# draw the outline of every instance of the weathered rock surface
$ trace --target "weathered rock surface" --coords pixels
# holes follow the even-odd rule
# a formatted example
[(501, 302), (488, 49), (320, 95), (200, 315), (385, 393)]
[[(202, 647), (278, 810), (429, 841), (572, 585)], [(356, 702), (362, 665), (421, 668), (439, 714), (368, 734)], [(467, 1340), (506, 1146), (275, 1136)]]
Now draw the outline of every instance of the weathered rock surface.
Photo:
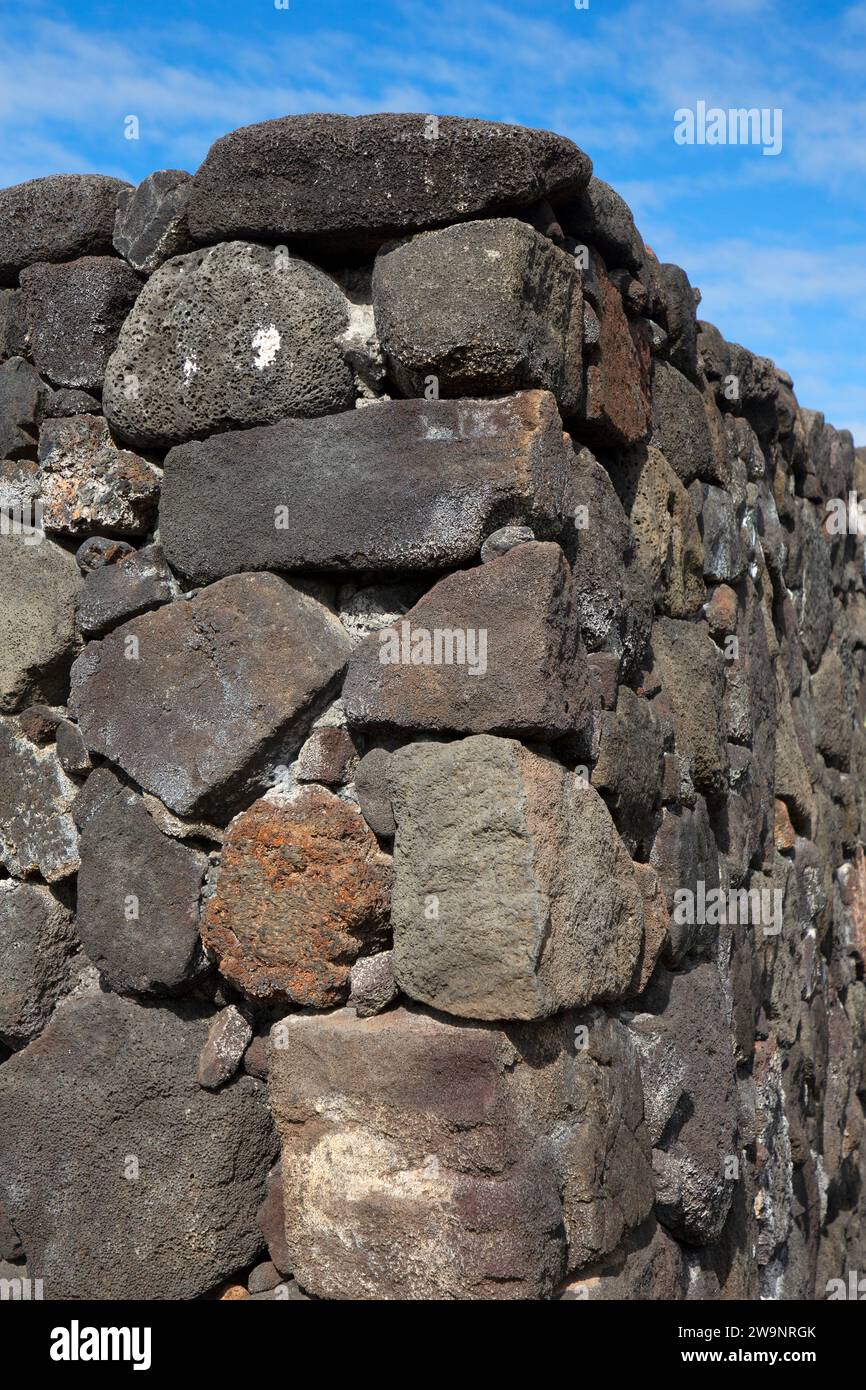
[[(299, 721), (339, 674), (352, 646), (338, 621), (320, 603), (271, 575), (231, 577), (200, 592), (191, 600), (179, 600), (120, 626), (98, 643), (91, 643), (76, 661), (72, 672), (72, 699), (88, 749), (119, 764), (135, 780), (181, 816), (200, 812), (216, 803), (228, 805), (259, 787), (267, 769), (285, 760), (285, 746), (299, 738)], [(159, 720), (160, 740), (151, 738), (150, 718)]]
[(417, 743), (396, 751), (389, 766), (397, 831), (394, 849), (395, 880), (392, 907), (395, 970), (399, 986), (412, 998), (461, 1017), (489, 1019), (533, 1019), (596, 1000), (620, 998), (629, 989), (643, 941), (643, 905), (630, 860), (599, 794), (552, 759), (540, 757), (513, 741), (481, 735), (450, 744)]
[(42, 503), (43, 524), (46, 530), (74, 536), (95, 529), (135, 536), (144, 535), (151, 529), (155, 519), (162, 473), (156, 465), (130, 451), (118, 447), (111, 438), (107, 422), (101, 416), (81, 414), (71, 417), (46, 420), (40, 432), (39, 451), (39, 492)]
[(199, 1084), (207, 1089), (215, 1090), (231, 1078), (237, 1070), (252, 1036), (252, 1028), (248, 1020), (236, 1005), (230, 1005), (218, 1013), (209, 1026), (207, 1038), (198, 1058), (196, 1073)]
[(144, 994), (172, 994), (189, 984), (204, 967), (198, 932), (200, 891), (207, 865), (206, 856), (162, 834), (146, 810), (142, 798), (105, 766), (93, 772), (75, 803), (75, 814), (80, 833), (77, 930), (89, 959), (103, 973), (113, 989)]
[(737, 1129), (736, 1087), (729, 1031), (717, 969), (707, 962), (683, 974), (667, 975), (650, 988), (648, 1002), (653, 1012), (636, 1014), (628, 1022), (640, 1054), (647, 1126), (653, 1146), (653, 1160), (658, 1192), (656, 1215), (678, 1238), (700, 1246), (718, 1238), (728, 1213), (738, 1172)]
[(193, 248), (185, 214), (192, 187), (192, 178), (188, 173), (178, 170), (161, 170), (151, 174), (134, 188), (122, 189), (118, 195), (113, 237), (114, 249), (136, 270), (150, 275), (167, 260)]
[(541, 539), (551, 535), (559, 525), (560, 503), (570, 459), (553, 397), (543, 392), (529, 392), (497, 401), (408, 401), (387, 403), (317, 421), (290, 420), (269, 428), (222, 435), (175, 449), (167, 456), (160, 512), (160, 538), (171, 566), (188, 577), (202, 583), (240, 569), (313, 570), (423, 570), (458, 566), (475, 557), (487, 533), (506, 519), (530, 524)]
[(385, 944), (391, 883), (391, 858), (383, 853), (357, 810), (322, 787), (304, 786), (289, 798), (261, 799), (231, 822), (224, 841), (215, 894), (206, 903), (202, 925), (203, 940), (218, 958), (221, 972), (248, 995), (267, 1000), (288, 1000), (322, 1009), (346, 999), (350, 966), (358, 955)]
[(653, 821), (653, 813), (661, 795), (663, 760), (663, 735), (651, 703), (639, 697), (626, 687), (620, 687), (615, 710), (600, 712), (598, 733), (598, 753), (591, 777), (592, 785), (603, 795), (621, 836), (632, 855), (641, 846), (647, 847)]
[(301, 242), (322, 253), (368, 252), (395, 235), (529, 206), (544, 197), (554, 204), (580, 191), (591, 175), (591, 161), (570, 141), (551, 133), (504, 124), (445, 116), (382, 114), (355, 117), (316, 114), (284, 117), (235, 131), (215, 143), (195, 178), (188, 213), (191, 232), (202, 243), (246, 235), (264, 240)]
[(76, 609), (76, 625), (85, 636), (101, 636), (113, 626), (178, 597), (178, 586), (165, 562), (161, 548), (154, 544), (120, 557), (117, 562), (101, 566), (88, 572)]
[(598, 303), (596, 341), (588, 346), (586, 372), (586, 397), (581, 419), (575, 426), (576, 437), (602, 447), (628, 446), (644, 439), (650, 426), (651, 409), (647, 384), (642, 379), (639, 355), (623, 310), (620, 293), (606, 276), (602, 276)]
[(38, 430), (49, 391), (33, 367), (20, 356), (12, 356), (0, 366), (0, 456), (5, 460), (35, 455)]
[(59, 174), (0, 189), (0, 285), (14, 285), (21, 270), (37, 262), (69, 261), (78, 257), (100, 255), (112, 251), (112, 235), (118, 194), (128, 187), (123, 181), (102, 175)]
[(566, 232), (578, 240), (596, 247), (611, 270), (621, 267), (636, 272), (640, 270), (646, 257), (643, 241), (635, 225), (632, 214), (623, 198), (608, 184), (593, 175), (577, 198), (566, 203), (560, 210), (560, 220)]
[(11, 1048), (22, 1047), (40, 1032), (48, 1020), (57, 1001), (74, 983), (73, 959), (77, 944), (71, 913), (45, 886), (5, 880), (0, 883), (0, 955), (3, 965), (0, 981), (0, 1042)]
[(705, 598), (703, 550), (701, 537), (689, 494), (658, 449), (650, 446), (630, 457), (620, 458), (612, 471), (612, 477), (634, 533), (638, 561), (652, 589), (657, 610), (676, 618), (689, 617), (697, 612)]
[(0, 1127), (6, 1139), (0, 1151), (0, 1196), (50, 1299), (194, 1299), (257, 1257), (262, 1242), (254, 1220), (276, 1146), (261, 1084), (244, 1075), (214, 1094), (198, 1086), (195, 1061), (207, 1034), (209, 1017), (191, 1008), (147, 1008), (115, 995), (92, 991), (66, 1000), (38, 1039), (0, 1068)]
[(236, 241), (172, 258), (152, 275), (124, 324), (107, 370), (103, 400), (106, 415), (120, 436), (137, 444), (167, 446), (220, 430), (269, 424), (289, 416), (316, 416), (351, 408), (354, 398), (354, 376), (337, 343), (349, 320), (349, 303), (333, 279), (306, 261), (260, 246)]
[(695, 786), (708, 797), (721, 797), (727, 789), (728, 762), (722, 716), (725, 677), (723, 656), (710, 637), (705, 624), (660, 617), (653, 626), (652, 643), (665, 691), (673, 711), (679, 745), (685, 745), (692, 752)]
[(608, 1251), (649, 1212), (652, 1196), (636, 1054), (625, 1029), (599, 1012), (567, 1014), (534, 1028), (461, 1025), (402, 1008), (361, 1020), (349, 1009), (318, 1017), (293, 1016), (286, 1020), (287, 1046), (272, 1053), (271, 1103), (283, 1143), (283, 1181), (289, 1258), (300, 1285), (316, 1295), (333, 1298), (514, 1299), (550, 1295), (566, 1272)]
[(566, 549), (575, 577), (575, 594), (581, 638), (589, 652), (608, 651), (618, 656), (622, 680), (638, 670), (650, 633), (653, 599), (640, 561), (635, 536), (607, 473), (587, 449), (576, 453), (565, 489), (564, 515), (572, 519), (573, 529), (567, 535)]
[(404, 394), (422, 396), (432, 379), (438, 396), (499, 395), (522, 389), (542, 388), (552, 391), (565, 418), (574, 414), (582, 400), (583, 307), (580, 278), (573, 259), (526, 224), (513, 218), (468, 223), (423, 234), (406, 243), (382, 250), (377, 258), (372, 282), (377, 332), (392, 375)]
[(360, 729), (474, 733), (489, 732), (553, 739), (579, 728), (588, 716), (589, 696), (576, 619), (571, 570), (558, 544), (532, 541), (492, 562), (442, 578), (398, 623), (369, 637), (356, 651), (349, 664), (343, 696), (349, 723)]
[(61, 768), (54, 746), (36, 747), (18, 730), (15, 719), (0, 719), (0, 785), (4, 788), (0, 805), (0, 862), (13, 876), (23, 878), (38, 873), (43, 879), (53, 883), (74, 874), (79, 866), (78, 838), (71, 812), (77, 788)]
[(380, 1013), (395, 1000), (399, 992), (395, 977), (393, 951), (383, 951), (371, 956), (362, 957), (352, 966), (349, 977), (350, 981), (349, 1006), (354, 1007), (358, 1018), (366, 1018)]
[(709, 482), (715, 478), (718, 466), (703, 399), (695, 386), (672, 365), (658, 359), (655, 364), (653, 380), (653, 426), (652, 441), (660, 450), (684, 485), (691, 483), (696, 477)]
[(62, 699), (68, 686), (68, 668), (76, 647), (75, 606), (83, 583), (73, 556), (34, 530), (17, 535), (0, 535), (0, 568), (3, 578), (3, 602), (0, 606), (0, 710), (10, 712), (33, 700)]
[(123, 324), (141, 289), (141, 279), (117, 257), (83, 257), (60, 265), (44, 264), (33, 265), (22, 273), (21, 284), (26, 301), (32, 359), (38, 371), (56, 386), (78, 388), (88, 391), (101, 390), (107, 364)]

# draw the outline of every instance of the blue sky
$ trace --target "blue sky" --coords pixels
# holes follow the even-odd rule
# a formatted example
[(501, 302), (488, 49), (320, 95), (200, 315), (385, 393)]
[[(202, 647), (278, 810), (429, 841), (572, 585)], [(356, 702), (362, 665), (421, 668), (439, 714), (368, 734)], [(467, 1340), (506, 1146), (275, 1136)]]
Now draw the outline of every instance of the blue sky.
[[(584, 11), (569, 0), (294, 0), (283, 10), (272, 0), (73, 0), (0, 0), (0, 186), (56, 171), (101, 171), (137, 180), (158, 167), (197, 168), (213, 139), (242, 124), (292, 112), (402, 110), (481, 116), (550, 128), (570, 136), (593, 157), (597, 173), (625, 195), (658, 258), (681, 263), (704, 295), (700, 312), (729, 338), (772, 357), (793, 374), (799, 399), (866, 444), (866, 0), (721, 0), (591, 0)], [(752, 146), (681, 146), (673, 140), (675, 110), (702, 101), (717, 107), (781, 107), (784, 148), (774, 159)], [(139, 140), (124, 139), (124, 119), (139, 117)]]

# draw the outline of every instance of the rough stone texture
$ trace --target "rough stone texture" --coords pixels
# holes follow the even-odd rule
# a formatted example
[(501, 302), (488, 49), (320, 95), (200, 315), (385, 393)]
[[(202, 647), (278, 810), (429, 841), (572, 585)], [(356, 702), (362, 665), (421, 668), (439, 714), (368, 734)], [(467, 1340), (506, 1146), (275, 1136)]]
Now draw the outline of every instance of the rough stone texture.
[(80, 834), (77, 929), (87, 955), (116, 990), (145, 994), (172, 994), (188, 984), (204, 967), (198, 934), (200, 889), (207, 866), (206, 856), (163, 835), (147, 812), (140, 796), (105, 766), (93, 772), (74, 806)]
[(653, 1160), (658, 1194), (656, 1209), (659, 1219), (686, 1243), (702, 1245), (718, 1238), (730, 1208), (734, 1179), (725, 1175), (725, 1159), (737, 1158), (737, 1109), (733, 1059), (718, 973), (713, 965), (702, 964), (683, 974), (666, 975), (648, 992), (649, 1011), (630, 1016), (629, 1026), (639, 1050), (644, 1092), (646, 1124), (653, 1146)]
[(469, 223), (423, 234), (408, 242), (383, 250), (377, 258), (372, 282), (377, 332), (392, 376), (404, 394), (422, 396), (431, 379), (435, 379), (437, 394), (444, 397), (506, 394), (520, 389), (543, 388), (552, 391), (565, 418), (577, 412), (582, 400), (583, 305), (580, 279), (574, 260), (525, 223), (512, 218)]
[(587, 718), (589, 701), (584, 656), (579, 642), (571, 570), (558, 544), (532, 541), (491, 562), (441, 579), (398, 623), (369, 637), (356, 651), (349, 664), (343, 695), (349, 724), (364, 730), (496, 732), (531, 738), (555, 738), (579, 728)]
[(88, 572), (76, 609), (76, 625), (85, 637), (101, 636), (113, 626), (178, 597), (178, 586), (166, 564), (160, 545), (149, 545), (118, 558), (117, 562), (101, 566)]
[(580, 450), (573, 462), (573, 469), (566, 486), (564, 510), (574, 521), (565, 546), (575, 575), (575, 597), (581, 636), (588, 651), (612, 651), (619, 659), (621, 677), (625, 679), (638, 669), (649, 635), (652, 616), (652, 594), (638, 556), (636, 540), (607, 472), (587, 450)]
[(38, 429), (49, 391), (32, 365), (19, 356), (12, 356), (0, 366), (0, 456), (5, 460), (35, 455)]
[[(65, 175), (0, 193), (0, 1282), (44, 1276), (47, 1298), (683, 1300), (751, 1302), (832, 1298), (866, 1262), (866, 556), (853, 504), (866, 496), (866, 448), (797, 401), (791, 376), (695, 318), (701, 291), (644, 245), (626, 205), (570, 143), (539, 132), (426, 116), (286, 117), (220, 141), (196, 177), (162, 170), (137, 187)], [(282, 1167), (266, 1106), (266, 1086), (282, 1136)]]
[(634, 533), (638, 561), (652, 589), (657, 610), (676, 618), (685, 618), (697, 612), (705, 598), (703, 546), (690, 496), (659, 450), (650, 446), (627, 459), (621, 459), (612, 471), (612, 477)]
[[(87, 748), (118, 763), (136, 781), (182, 816), (243, 797), (260, 785), (268, 764), (276, 766), (280, 748), (296, 736), (299, 720), (339, 673), (349, 655), (350, 641), (335, 618), (320, 603), (271, 575), (231, 577), (207, 588), (189, 601), (180, 600), (115, 628), (102, 642), (89, 644), (72, 669), (72, 698)], [(160, 741), (151, 739), (147, 713), (159, 718)]]
[(566, 232), (577, 240), (595, 246), (604, 258), (609, 269), (622, 267), (634, 272), (640, 271), (646, 257), (644, 246), (630, 210), (624, 200), (610, 185), (593, 176), (577, 198), (560, 208), (560, 220)]
[(570, 458), (553, 398), (546, 392), (528, 392), (499, 401), (409, 401), (388, 403), (312, 422), (287, 421), (267, 429), (228, 434), (175, 449), (167, 456), (160, 512), (160, 536), (170, 565), (196, 582), (207, 582), (238, 569), (315, 570), (417, 570), (453, 567), (476, 557), (487, 533), (506, 519), (532, 525), (538, 537), (551, 536), (559, 524), (561, 499)]
[(598, 307), (598, 340), (589, 353), (586, 371), (586, 399), (582, 419), (576, 427), (577, 436), (601, 447), (627, 446), (643, 439), (649, 430), (651, 412), (649, 396), (641, 377), (639, 356), (624, 313), (619, 292), (607, 277), (602, 277)]
[(578, 1275), (564, 1286), (559, 1295), (564, 1301), (670, 1301), (683, 1299), (687, 1281), (681, 1247), (653, 1217), (628, 1235), (610, 1256), (581, 1270)]
[(326, 785), (344, 785), (352, 781), (358, 760), (358, 753), (352, 738), (347, 729), (339, 727), (325, 727), (314, 729), (300, 751), (295, 772), (298, 782), (320, 782)]
[(715, 477), (718, 465), (704, 403), (699, 391), (674, 367), (663, 361), (656, 361), (653, 382), (653, 440), (683, 484), (687, 485), (697, 478), (709, 481)]
[(22, 273), (21, 284), (26, 300), (32, 361), (39, 371), (56, 386), (101, 390), (107, 364), (123, 324), (141, 289), (141, 280), (129, 267), (115, 257), (85, 257), (62, 265), (42, 264), (32, 266)]
[(124, 324), (106, 372), (103, 400), (106, 417), (122, 437), (140, 445), (167, 446), (220, 430), (272, 423), (287, 416), (315, 416), (350, 408), (354, 399), (353, 375), (336, 341), (349, 323), (349, 303), (335, 282), (318, 268), (296, 257), (244, 242), (232, 242), (171, 259), (152, 275)]
[(663, 738), (658, 719), (650, 703), (640, 698), (626, 687), (620, 687), (615, 711), (603, 711), (599, 717), (598, 752), (591, 779), (593, 786), (603, 795), (621, 836), (633, 855), (641, 844), (647, 849), (654, 810), (661, 794), (663, 759)]
[(386, 838), (393, 837), (396, 828), (393, 813), (389, 775), (390, 754), (384, 749), (371, 749), (359, 763), (355, 771), (355, 789), (362, 814), (376, 835)]
[(358, 955), (384, 945), (391, 883), (391, 859), (383, 853), (357, 810), (321, 787), (306, 786), (289, 798), (259, 800), (230, 824), (224, 841), (215, 894), (207, 901), (202, 924), (203, 940), (218, 957), (222, 974), (254, 998), (284, 1000), (321, 1008), (340, 1002), (347, 994), (349, 968)]
[[(569, 1270), (604, 1254), (647, 1215), (652, 1198), (637, 1059), (625, 1029), (600, 1013), (566, 1014), (537, 1027), (496, 1028), (452, 1022), (400, 1008), (363, 1021), (350, 1009), (322, 1016), (287, 1018), (288, 1046), (272, 1054), (271, 1104), (283, 1142), (283, 1177), (289, 1259), (301, 1286), (320, 1296), (347, 1299), (517, 1299), (550, 1295)], [(575, 1028), (583, 1027), (586, 1045), (574, 1050)]]
[(192, 188), (192, 178), (188, 173), (178, 170), (161, 170), (150, 175), (133, 189), (122, 189), (118, 196), (113, 238), (114, 249), (136, 270), (150, 275), (169, 259), (193, 248), (185, 214)]
[(372, 956), (362, 957), (352, 966), (349, 977), (350, 981), (349, 1006), (354, 1007), (358, 1018), (366, 1018), (380, 1013), (397, 998), (398, 992), (392, 951), (384, 951)]
[(43, 885), (0, 881), (0, 957), (4, 966), (0, 983), (0, 1042), (13, 1049), (24, 1046), (42, 1030), (58, 1000), (74, 983), (73, 958), (78, 943), (69, 910)]
[(678, 744), (682, 741), (692, 750), (695, 786), (707, 796), (721, 796), (726, 792), (728, 764), (722, 719), (722, 704), (724, 693), (724, 659), (703, 624), (660, 617), (653, 626), (652, 643), (665, 689), (670, 700), (678, 733)]
[(162, 473), (157, 466), (132, 452), (118, 447), (111, 438), (107, 422), (101, 416), (81, 414), (71, 417), (46, 420), (40, 432), (39, 451), (39, 486), (45, 530), (76, 536), (95, 529), (135, 536), (145, 535), (151, 528), (156, 514)]
[(71, 812), (77, 789), (61, 768), (54, 746), (36, 747), (17, 729), (15, 719), (0, 719), (0, 785), (4, 788), (0, 805), (0, 863), (14, 876), (24, 878), (37, 873), (51, 884), (75, 873), (79, 866), (78, 838)]
[(631, 982), (643, 940), (643, 902), (627, 854), (599, 794), (553, 760), (537, 756), (513, 741), (481, 735), (450, 744), (411, 744), (395, 753), (389, 767), (397, 832), (394, 849), (395, 880), (392, 909), (395, 973), (404, 993), (437, 1009), (471, 1019), (533, 1019), (596, 1000), (622, 997)]
[(215, 1090), (231, 1078), (237, 1070), (252, 1036), (252, 1029), (249, 1022), (234, 1004), (219, 1012), (209, 1026), (207, 1038), (198, 1058), (196, 1073), (199, 1084), (207, 1089)]
[(322, 253), (370, 251), (391, 237), (425, 228), (529, 206), (543, 197), (555, 204), (579, 192), (591, 176), (591, 160), (570, 141), (548, 132), (489, 122), (444, 116), (381, 114), (357, 117), (318, 114), (285, 117), (238, 130), (216, 142), (196, 176), (188, 211), (190, 230), (202, 243), (246, 235), (263, 240), (301, 242)]
[(0, 285), (14, 285), (21, 270), (38, 262), (70, 261), (78, 257), (100, 255), (111, 251), (116, 204), (119, 193), (129, 187), (123, 181), (102, 175), (59, 174), (0, 189)]
[(208, 1031), (208, 1017), (190, 1008), (150, 1009), (115, 995), (91, 991), (66, 1000), (38, 1039), (0, 1068), (0, 1127), (6, 1139), (0, 1151), (0, 1196), (31, 1260), (45, 1282), (46, 1299), (186, 1299), (198, 1297), (257, 1256), (262, 1242), (254, 1220), (274, 1151), (273, 1133), (260, 1083), (244, 1075), (214, 1094), (198, 1086), (195, 1060)]
[(82, 583), (74, 558), (35, 530), (18, 535), (0, 535), (0, 569), (3, 579), (3, 602), (0, 606), (0, 711), (10, 712), (35, 699), (51, 700), (64, 697), (68, 684), (68, 668), (76, 648), (75, 607)]

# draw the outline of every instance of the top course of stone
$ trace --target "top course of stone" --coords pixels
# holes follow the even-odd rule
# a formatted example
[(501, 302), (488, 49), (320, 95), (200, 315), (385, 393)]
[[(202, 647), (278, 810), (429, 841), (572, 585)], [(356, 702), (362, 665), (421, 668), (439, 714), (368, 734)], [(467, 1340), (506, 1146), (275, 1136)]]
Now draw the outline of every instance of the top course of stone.
[(308, 245), (323, 254), (369, 253), (391, 237), (528, 207), (542, 199), (556, 205), (579, 194), (593, 173), (590, 159), (569, 140), (549, 132), (479, 120), (411, 114), (383, 114), (355, 117), (332, 114), (287, 116), (236, 130), (216, 141), (192, 182), (179, 171), (161, 171), (140, 187), (134, 200), (122, 181), (95, 175), (56, 175), (0, 190), (0, 286), (14, 286), (22, 269), (42, 261), (58, 262), (111, 251), (118, 194), (122, 194), (117, 247), (124, 255), (137, 245), (129, 224), (157, 211), (159, 202), (168, 200), (175, 215), (183, 209), (193, 244), (203, 245), (240, 238)]

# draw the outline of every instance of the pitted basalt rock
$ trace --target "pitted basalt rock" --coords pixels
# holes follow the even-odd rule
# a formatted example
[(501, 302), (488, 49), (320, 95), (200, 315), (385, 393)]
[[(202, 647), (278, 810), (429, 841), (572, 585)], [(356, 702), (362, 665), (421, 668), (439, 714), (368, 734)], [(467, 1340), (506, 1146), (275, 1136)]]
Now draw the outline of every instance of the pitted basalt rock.
[[(360, 1020), (351, 1008), (320, 1017), (293, 1016), (285, 1020), (286, 1046), (272, 1049), (271, 1103), (283, 1143), (283, 1177), (288, 1255), (299, 1282), (313, 1293), (332, 1298), (512, 1299), (549, 1296), (568, 1271), (604, 1254), (649, 1213), (652, 1195), (636, 1050), (622, 1025), (598, 1012), (565, 1014), (534, 1027), (501, 1028), (456, 1022), (401, 1008)], [(586, 1039), (575, 1051), (576, 1031)]]
[(480, 734), (452, 744), (415, 743), (396, 751), (388, 765), (397, 831), (394, 849), (395, 880), (392, 907), (395, 973), (404, 993), (443, 1012), (479, 1019), (538, 1019), (561, 1009), (623, 996), (630, 986), (643, 941), (643, 903), (626, 850), (598, 793), (550, 758), (542, 758), (513, 741)]
[(474, 733), (488, 732), (553, 739), (580, 728), (588, 718), (589, 702), (584, 655), (579, 643), (571, 571), (559, 545), (532, 541), (492, 562), (444, 578), (396, 623), (368, 637), (350, 661), (343, 695), (349, 724), (360, 729)]
[(68, 670), (76, 649), (75, 608), (83, 584), (74, 558), (35, 529), (16, 535), (0, 535), (0, 568), (3, 578), (4, 601), (0, 607), (0, 711), (9, 712), (40, 698), (47, 701), (63, 697), (68, 687)]
[(314, 421), (287, 421), (269, 428), (222, 435), (176, 448), (167, 455), (160, 511), (160, 538), (172, 568), (200, 583), (238, 570), (267, 568), (283, 571), (415, 571), (460, 566), (476, 556), (487, 533), (505, 519), (530, 524), (541, 539), (555, 534), (560, 525), (561, 500), (571, 460), (553, 398), (547, 392), (528, 392), (496, 401), (404, 401), (387, 403)]
[(544, 197), (555, 204), (576, 193), (588, 182), (592, 168), (589, 158), (567, 139), (548, 132), (499, 123), (443, 116), (380, 114), (355, 117), (316, 114), (285, 117), (240, 129), (216, 142), (195, 177), (188, 215), (192, 234), (202, 243), (247, 236), (279, 243), (285, 239), (325, 253), (370, 251), (392, 237), (431, 227), (527, 207)]
[(144, 535), (151, 529), (156, 515), (162, 473), (157, 466), (132, 452), (118, 447), (111, 438), (107, 422), (101, 416), (82, 414), (71, 417), (46, 420), (40, 432), (39, 451), (39, 493), (45, 530), (75, 536), (96, 528), (132, 536)]
[(582, 399), (583, 307), (580, 278), (573, 259), (527, 225), (512, 218), (469, 223), (423, 234), (408, 242), (383, 249), (377, 257), (372, 283), (377, 332), (392, 375), (405, 395), (421, 395), (432, 380), (436, 382), (436, 394), (444, 397), (494, 395), (531, 388), (550, 389), (566, 419), (579, 409)]
[[(315, 600), (271, 575), (233, 577), (117, 627), (100, 642), (90, 643), (72, 668), (72, 699), (87, 748), (115, 762), (174, 811), (184, 816), (241, 799), (261, 786), (268, 770), (285, 761), (286, 746), (300, 742), (300, 725), (316, 699), (322, 698), (347, 661), (352, 645), (337, 619)], [(157, 718), (161, 737), (154, 742), (148, 721)]]
[(196, 1298), (257, 1257), (262, 1241), (254, 1223), (275, 1145), (263, 1089), (252, 1077), (241, 1076), (215, 1093), (198, 1086), (195, 1063), (208, 1031), (209, 1015), (193, 1007), (149, 1008), (112, 994), (91, 990), (64, 1001), (39, 1039), (0, 1068), (0, 1125), (6, 1138), (0, 1154), (0, 1196), (31, 1259), (54, 1298)]
[(141, 281), (134, 271), (115, 257), (85, 257), (68, 263), (33, 265), (22, 273), (21, 282), (26, 301), (31, 353), (34, 364), (41, 374), (56, 386), (98, 391), (102, 389), (106, 366), (124, 322), (141, 289)]
[(3, 969), (0, 979), (0, 1042), (12, 1048), (23, 1047), (42, 1030), (58, 1000), (74, 983), (74, 958), (78, 943), (70, 911), (43, 885), (4, 880), (0, 884), (0, 957)]
[(230, 824), (224, 841), (215, 894), (206, 903), (202, 926), (204, 942), (217, 956), (222, 974), (253, 997), (268, 1000), (289, 1000), (302, 1005), (324, 1008), (346, 999), (349, 968), (358, 955), (385, 944), (391, 881), (391, 858), (384, 854), (358, 811), (323, 788), (307, 786), (288, 798), (259, 800)]
[(349, 320), (349, 303), (334, 281), (314, 265), (281, 251), (237, 241), (172, 258), (152, 275), (124, 324), (107, 369), (103, 399), (106, 416), (122, 438), (139, 445), (168, 446), (221, 430), (268, 424), (289, 416), (316, 416), (351, 408), (354, 400), (353, 375), (337, 343)]
[(638, 560), (652, 589), (657, 610), (676, 618), (690, 617), (697, 612), (705, 598), (703, 546), (690, 496), (659, 450), (651, 445), (644, 450), (636, 450), (633, 455), (620, 458), (610, 473), (634, 533)]
[(0, 190), (0, 285), (14, 285), (21, 270), (38, 262), (69, 261), (79, 257), (102, 255), (111, 251), (116, 206), (119, 193), (129, 187), (123, 181), (103, 175), (57, 174)]
[(141, 797), (105, 766), (93, 772), (73, 808), (80, 833), (80, 869), (78, 878), (77, 929), (88, 957), (116, 990), (149, 995), (174, 994), (190, 983), (205, 967), (198, 934), (200, 890), (207, 866), (206, 856), (163, 835), (147, 812)]

